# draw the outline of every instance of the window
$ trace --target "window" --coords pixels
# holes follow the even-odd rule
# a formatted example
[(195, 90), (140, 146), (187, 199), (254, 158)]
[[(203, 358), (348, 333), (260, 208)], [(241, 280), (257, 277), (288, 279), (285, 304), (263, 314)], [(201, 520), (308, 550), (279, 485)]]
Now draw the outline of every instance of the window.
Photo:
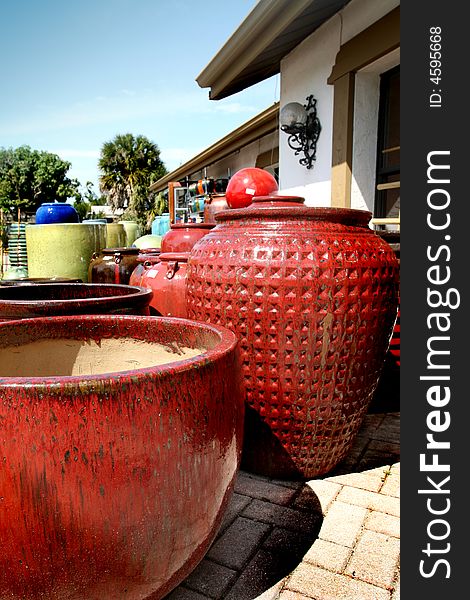
[[(380, 96), (378, 124), (377, 168), (376, 175), (376, 190), (374, 212), (374, 222), (382, 227), (395, 228), (399, 225), (400, 209), (400, 69), (397, 67), (382, 74), (380, 85)], [(386, 226), (383, 219), (391, 220)]]

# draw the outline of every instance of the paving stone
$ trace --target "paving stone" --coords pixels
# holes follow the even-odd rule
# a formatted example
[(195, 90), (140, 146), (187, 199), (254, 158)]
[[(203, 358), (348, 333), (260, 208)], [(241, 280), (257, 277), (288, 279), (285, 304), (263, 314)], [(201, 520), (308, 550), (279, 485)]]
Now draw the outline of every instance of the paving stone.
[(164, 600), (212, 600), (207, 596), (203, 595), (193, 591), (180, 585), (171, 593), (167, 596), (165, 596)]
[[(340, 484), (333, 481), (328, 481), (319, 479), (317, 480), (311, 480), (307, 482), (307, 486), (311, 489), (318, 499), (323, 514), (326, 514), (331, 504), (338, 494), (342, 486)], [(307, 495), (306, 490), (302, 490), (295, 502), (293, 506), (302, 507), (307, 507), (306, 505)]]
[(373, 436), (374, 440), (379, 440), (393, 442), (397, 443), (400, 439), (400, 419), (396, 417), (387, 415), (377, 429)]
[(372, 584), (389, 589), (393, 589), (393, 584), (397, 567), (400, 549), (400, 543), (397, 538), (372, 531), (365, 530), (355, 547), (350, 560), (345, 570), (345, 573)]
[(223, 598), (223, 600), (250, 600), (261, 597), (267, 600), (275, 599), (283, 583), (283, 579), (289, 574), (290, 570), (286, 568), (282, 557), (273, 555), (265, 550), (260, 550), (250, 562), (239, 577), (234, 585)]
[(373, 451), (384, 454), (389, 454), (391, 459), (394, 456), (400, 456), (400, 444), (396, 441), (387, 441), (372, 439), (369, 444), (368, 451)]
[(338, 494), (337, 501), (352, 505), (360, 506), (366, 508), (389, 514), (396, 516), (400, 516), (400, 500), (394, 497), (386, 496), (372, 492), (355, 488), (348, 486), (344, 486)]
[(391, 600), (400, 600), (400, 573), (398, 570), (398, 574), (394, 585), (394, 589), (392, 593)]
[(217, 537), (220, 537), (224, 532), (233, 522), (236, 518), (244, 509), (251, 502), (251, 498), (241, 495), (234, 493), (224, 514), (222, 522), (218, 532)]
[(341, 502), (337, 500), (331, 507), (326, 516), (320, 531), (319, 538), (321, 539), (352, 548), (361, 530), (367, 514), (366, 508), (352, 505)]
[(270, 530), (269, 525), (241, 517), (237, 517), (233, 523), (225, 532), (212, 546), (206, 556), (210, 559), (231, 569), (240, 570), (255, 552), (263, 539)]
[(274, 483), (256, 478), (244, 473), (240, 473), (235, 484), (235, 492), (258, 499), (267, 501), (284, 506), (288, 505), (296, 494), (296, 489), (274, 484)]
[(372, 511), (367, 515), (364, 527), (373, 531), (398, 538), (400, 538), (400, 521), (399, 517), (376, 511)]
[(271, 524), (296, 531), (300, 531), (310, 535), (313, 532), (317, 532), (321, 524), (323, 518), (320, 513), (313, 513), (272, 504), (267, 502), (255, 499), (248, 506), (242, 513), (244, 517)]
[(335, 476), (330, 478), (326, 478), (326, 481), (331, 481), (343, 485), (347, 485), (370, 491), (378, 492), (383, 485), (387, 470), (384, 466), (379, 468), (368, 470), (361, 472), (357, 472)]
[[(316, 600), (390, 600), (390, 592), (386, 590), (365, 582), (343, 575), (335, 573), (310, 565), (302, 563), (293, 573), (287, 583), (287, 588), (292, 591), (298, 592)], [(281, 600), (286, 600), (281, 593)]]
[(304, 595), (300, 593), (288, 590), (283, 590), (279, 596), (279, 600), (310, 600), (311, 598)]
[(304, 484), (304, 482), (302, 481), (289, 480), (271, 479), (271, 483), (278, 485), (282, 485), (282, 486), (297, 490), (297, 489), (301, 488)]
[(286, 560), (294, 560), (296, 564), (300, 562), (308, 550), (310, 549), (316, 538), (314, 535), (285, 529), (276, 527), (268, 536), (263, 543), (263, 549), (274, 554), (285, 555)]
[(390, 474), (387, 477), (380, 491), (381, 495), (382, 494), (399, 498), (400, 496), (400, 475), (396, 473), (396, 471), (391, 470)]
[(184, 583), (188, 587), (198, 592), (206, 595), (212, 598), (223, 598), (226, 591), (234, 581), (238, 575), (236, 571), (223, 566), (206, 559), (204, 559), (186, 579)]
[(317, 539), (314, 543), (304, 557), (305, 562), (327, 569), (331, 571), (342, 572), (344, 569), (348, 561), (351, 554), (351, 548), (321, 539)]

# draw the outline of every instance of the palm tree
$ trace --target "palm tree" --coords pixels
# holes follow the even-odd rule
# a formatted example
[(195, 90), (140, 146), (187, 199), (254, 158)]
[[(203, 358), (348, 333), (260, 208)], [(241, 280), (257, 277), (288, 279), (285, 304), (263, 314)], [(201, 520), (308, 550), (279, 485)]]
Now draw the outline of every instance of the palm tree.
[(144, 136), (140, 135), (135, 137), (131, 133), (116, 135), (112, 141), (104, 143), (101, 150), (101, 156), (98, 164), (101, 174), (99, 181), (101, 192), (107, 195), (109, 203), (114, 210), (124, 208), (128, 214), (134, 214), (140, 220), (144, 220), (148, 202), (149, 194), (148, 189), (151, 183), (165, 175), (167, 171), (160, 157), (160, 151), (157, 145)]

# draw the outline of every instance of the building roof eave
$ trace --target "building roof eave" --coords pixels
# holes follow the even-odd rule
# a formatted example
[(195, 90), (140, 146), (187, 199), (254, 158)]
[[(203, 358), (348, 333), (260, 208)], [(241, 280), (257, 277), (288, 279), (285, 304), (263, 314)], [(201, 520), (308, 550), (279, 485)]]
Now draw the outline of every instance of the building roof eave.
[(154, 192), (158, 192), (164, 190), (170, 181), (178, 181), (189, 175), (206, 167), (240, 149), (259, 138), (270, 133), (277, 130), (278, 124), (279, 102), (277, 102), (272, 105), (219, 140), (179, 167), (150, 185), (149, 191)]
[(280, 61), (294, 48), (328, 19), (342, 9), (349, 0), (272, 0), (260, 0), (223, 46), (195, 79), (201, 88), (210, 87), (210, 99), (223, 99), (280, 72)]

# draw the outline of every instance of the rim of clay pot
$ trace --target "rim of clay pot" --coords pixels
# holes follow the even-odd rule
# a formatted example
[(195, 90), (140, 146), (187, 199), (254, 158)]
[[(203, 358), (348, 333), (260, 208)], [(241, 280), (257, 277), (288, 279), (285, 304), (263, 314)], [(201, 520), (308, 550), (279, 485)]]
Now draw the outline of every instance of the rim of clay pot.
[(0, 281), (0, 286), (25, 285), (55, 283), (83, 283), (81, 279), (77, 278), (64, 278), (58, 277), (46, 278), (35, 278), (23, 277), (25, 278), (20, 278)]
[(42, 223), (26, 224), (26, 230), (44, 228), (49, 228), (53, 226), (56, 227), (81, 227), (85, 226), (90, 227), (95, 227), (98, 225), (105, 225), (105, 223), (96, 223), (71, 222), (67, 223), (46, 223), (40, 224)]
[(187, 262), (189, 258), (190, 254), (189, 250), (188, 252), (168, 252), (162, 253), (158, 256), (161, 262), (170, 261), (176, 261)]
[(102, 249), (98, 254), (100, 253), (105, 254), (114, 254), (118, 253), (123, 254), (138, 254), (140, 250), (136, 247), (132, 247), (128, 246), (130, 247), (111, 247)]
[(258, 196), (253, 198), (253, 203), (245, 208), (224, 210), (213, 215), (217, 223), (236, 220), (259, 218), (276, 220), (280, 218), (299, 219), (306, 219), (320, 221), (325, 221), (363, 227), (367, 227), (372, 217), (372, 212), (364, 210), (334, 207), (312, 207), (304, 205), (305, 199), (299, 196), (279, 195)]
[[(97, 283), (48, 283), (44, 284), (33, 284), (26, 286), (0, 286), (0, 318), (18, 319), (50, 316), (51, 312), (62, 315), (100, 313), (127, 308), (131, 302), (132, 308), (140, 308), (148, 305), (153, 295), (152, 291), (142, 287), (119, 284)], [(60, 291), (68, 297), (61, 297)]]
[[(209, 330), (215, 337), (214, 346), (205, 350), (199, 355), (158, 365), (136, 369), (98, 374), (37, 377), (0, 377), (0, 390), (14, 385), (41, 388), (56, 384), (64, 395), (72, 395), (78, 383), (81, 390), (93, 391), (97, 381), (101, 382), (103, 389), (113, 387), (117, 380), (133, 378), (137, 382), (154, 374), (160, 378), (177, 377), (179, 373), (209, 365), (235, 351), (238, 341), (234, 333), (222, 326), (173, 317), (161, 317), (130, 315), (108, 315), (70, 315), (23, 320), (0, 323), (0, 347), (19, 345), (39, 340), (56, 339), (101, 339), (113, 337), (117, 339), (134, 339), (140, 341), (148, 341), (146, 334), (150, 328), (163, 331), (163, 337), (153, 343), (172, 345), (176, 342), (171, 332), (176, 327), (190, 332), (193, 337), (193, 344), (197, 344), (198, 336), (205, 336)], [(31, 334), (37, 326), (42, 326), (43, 335), (35, 337)], [(101, 335), (94, 335), (94, 329), (101, 329)], [(7, 344), (13, 338), (17, 344)], [(169, 337), (165, 341), (165, 329)]]
[(170, 228), (171, 230), (190, 229), (211, 229), (215, 227), (215, 223), (210, 223), (205, 222), (201, 223), (179, 223), (171, 224)]

